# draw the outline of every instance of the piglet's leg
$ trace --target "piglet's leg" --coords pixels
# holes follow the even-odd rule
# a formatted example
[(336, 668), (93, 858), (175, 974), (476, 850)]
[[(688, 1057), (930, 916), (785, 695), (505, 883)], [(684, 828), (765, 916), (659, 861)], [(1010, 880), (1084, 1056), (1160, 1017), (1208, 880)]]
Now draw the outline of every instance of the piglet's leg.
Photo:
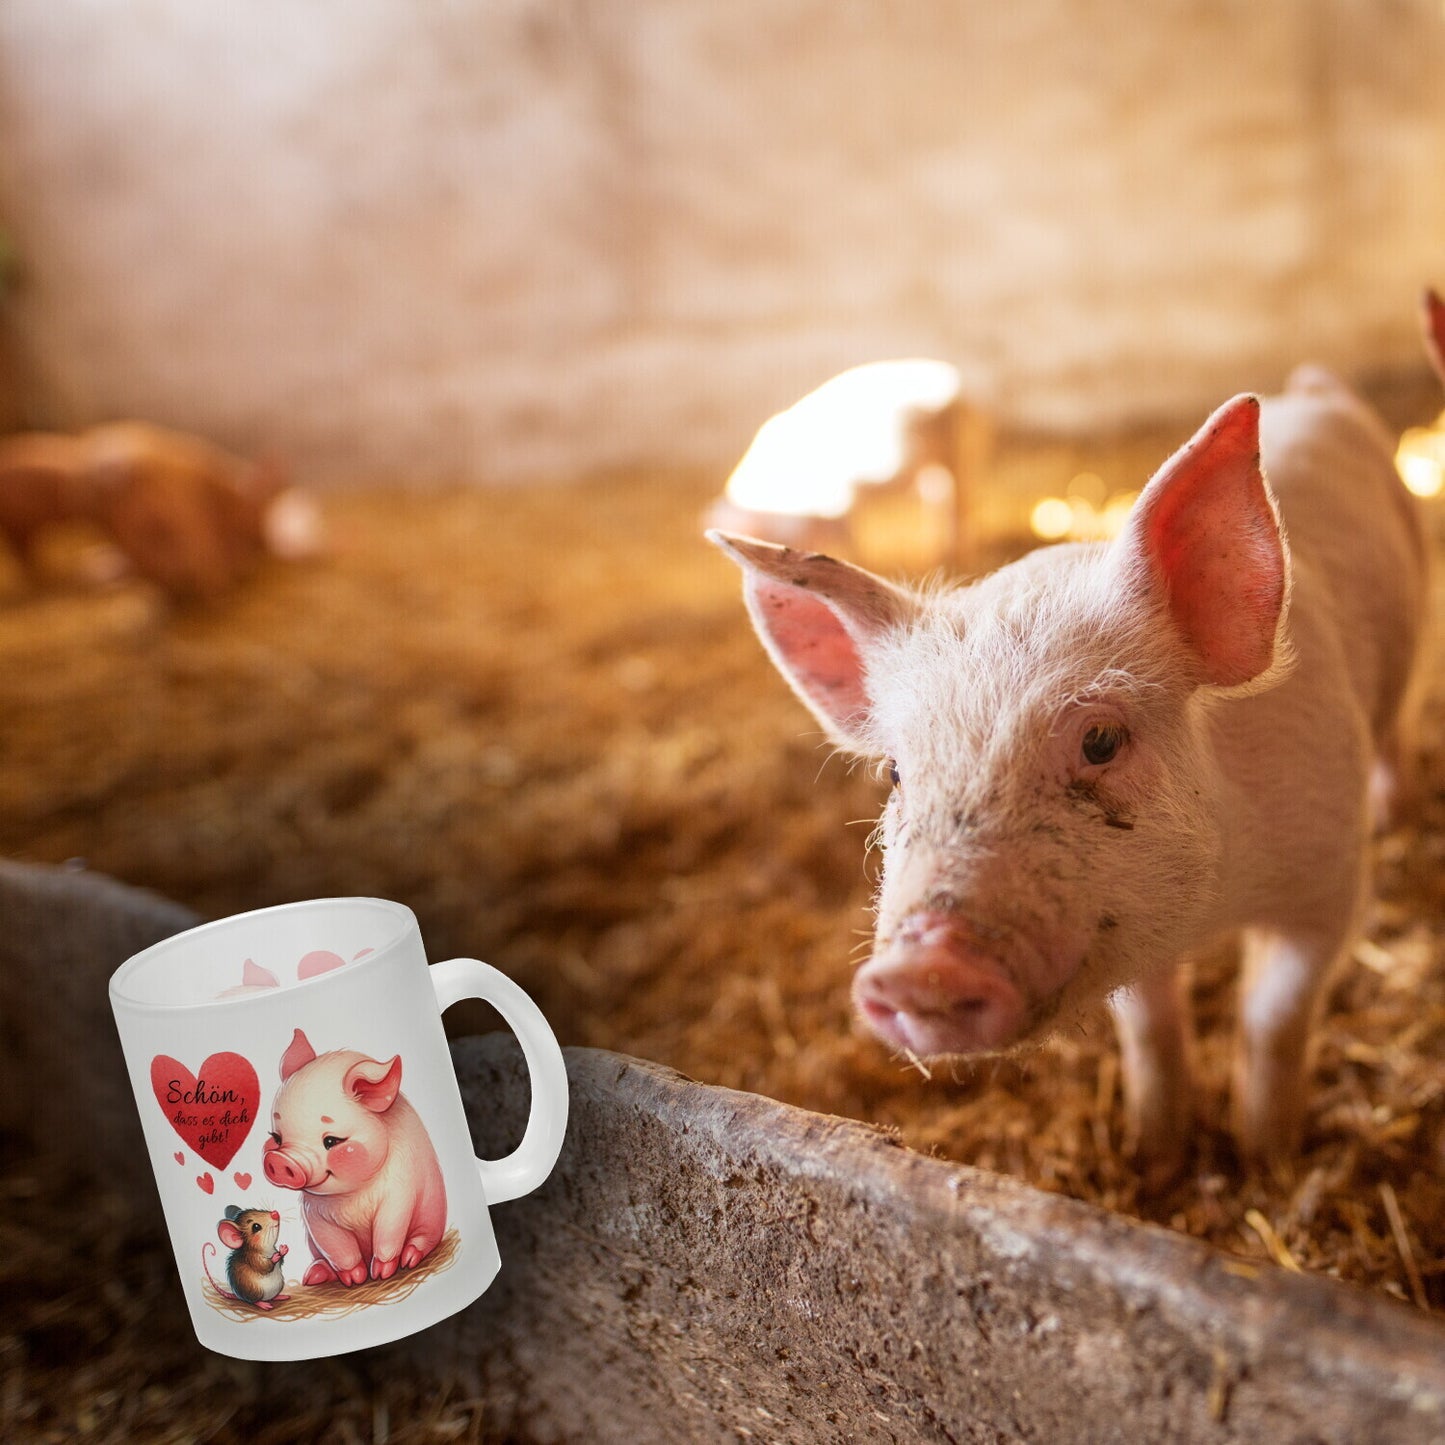
[(402, 1263), (401, 1258), (410, 1226), (414, 1199), (403, 1193), (387, 1202), (378, 1213), (373, 1225), (372, 1240), (373, 1257), (370, 1264), (371, 1278), (383, 1280), (393, 1276)]
[(1305, 1084), (1322, 988), (1343, 948), (1336, 938), (1326, 942), (1251, 929), (1245, 934), (1241, 986), (1240, 1023), (1233, 1078), (1233, 1119), (1236, 1136), (1245, 1157), (1253, 1163), (1283, 1163), (1297, 1152), (1302, 1134), (1306, 1097)]
[(1192, 1110), (1190, 1017), (1186, 997), (1188, 970), (1182, 965), (1158, 970), (1109, 998), (1120, 1042), (1126, 1125), (1126, 1148), (1137, 1157), (1147, 1189), (1160, 1190), (1180, 1173), (1187, 1155)]
[(323, 1256), (314, 1236), (310, 1223), (304, 1223), (307, 1243), (314, 1260), (305, 1272), (302, 1282), (306, 1287), (334, 1282), (337, 1278), (337, 1272)]
[[(367, 1267), (354, 1234), (350, 1230), (319, 1217), (308, 1220), (307, 1231), (313, 1250), (320, 1257), (306, 1274), (305, 1283), (309, 1284), (326, 1282), (330, 1279), (338, 1279), (347, 1286), (363, 1283), (367, 1280)], [(330, 1274), (321, 1278), (312, 1279), (323, 1264), (330, 1270)]]

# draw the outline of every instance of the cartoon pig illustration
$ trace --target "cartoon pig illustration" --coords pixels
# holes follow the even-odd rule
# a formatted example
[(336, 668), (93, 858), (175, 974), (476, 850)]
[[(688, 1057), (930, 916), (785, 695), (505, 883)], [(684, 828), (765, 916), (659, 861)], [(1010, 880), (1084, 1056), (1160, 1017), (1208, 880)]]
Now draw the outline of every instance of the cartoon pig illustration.
[(303, 1222), (315, 1260), (302, 1281), (308, 1286), (338, 1280), (348, 1286), (390, 1278), (399, 1269), (413, 1268), (437, 1246), (446, 1228), (446, 1195), (439, 1162), (421, 1119), (400, 1091), (402, 1064), (399, 1055), (384, 1063), (351, 1049), (318, 1054), (299, 1028), (280, 1060), (281, 1085), (273, 1104), (272, 1131), (263, 1148), (263, 1171), (273, 1184), (301, 1192)]

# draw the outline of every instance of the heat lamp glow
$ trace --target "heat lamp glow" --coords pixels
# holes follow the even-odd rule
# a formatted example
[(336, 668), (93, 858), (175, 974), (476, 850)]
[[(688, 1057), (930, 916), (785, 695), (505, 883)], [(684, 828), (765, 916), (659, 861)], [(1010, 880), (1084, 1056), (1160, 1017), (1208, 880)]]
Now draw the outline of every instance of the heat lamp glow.
[(857, 487), (889, 482), (904, 470), (910, 455), (910, 426), (917, 415), (939, 412), (959, 400), (960, 377), (955, 367), (939, 361), (915, 359), (869, 363), (839, 374), (764, 423), (724, 488), (727, 500), (742, 511), (834, 519), (844, 517), (853, 506)]
[(1035, 536), (1045, 541), (1101, 541), (1113, 539), (1121, 531), (1138, 494), (1132, 491), (1109, 494), (1102, 479), (1093, 473), (1081, 473), (1070, 482), (1065, 495), (1046, 497), (1035, 504), (1030, 515), (1030, 526)]
[(1402, 435), (1396, 454), (1396, 464), (1406, 487), (1415, 495), (1424, 498), (1435, 497), (1445, 490), (1445, 413), (1443, 411), (1432, 426), (1411, 428)]

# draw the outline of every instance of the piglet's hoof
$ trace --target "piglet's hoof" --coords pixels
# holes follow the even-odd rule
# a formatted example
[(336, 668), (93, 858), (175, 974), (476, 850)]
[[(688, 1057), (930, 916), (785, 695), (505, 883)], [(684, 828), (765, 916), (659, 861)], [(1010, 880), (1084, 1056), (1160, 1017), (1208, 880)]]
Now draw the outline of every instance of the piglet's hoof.
[(398, 1258), (387, 1260), (373, 1259), (371, 1266), (371, 1278), (378, 1280), (385, 1280), (390, 1278), (395, 1274), (398, 1267)]
[(409, 1243), (404, 1249), (400, 1257), (400, 1267), (404, 1269), (414, 1268), (424, 1258), (429, 1251), (429, 1247)]
[(310, 1286), (334, 1282), (337, 1278), (337, 1274), (326, 1261), (317, 1260), (307, 1271), (303, 1279), (303, 1285)]
[(351, 1269), (340, 1271), (339, 1276), (342, 1283), (349, 1287), (365, 1283), (368, 1278), (368, 1270), (365, 1262), (360, 1262)]

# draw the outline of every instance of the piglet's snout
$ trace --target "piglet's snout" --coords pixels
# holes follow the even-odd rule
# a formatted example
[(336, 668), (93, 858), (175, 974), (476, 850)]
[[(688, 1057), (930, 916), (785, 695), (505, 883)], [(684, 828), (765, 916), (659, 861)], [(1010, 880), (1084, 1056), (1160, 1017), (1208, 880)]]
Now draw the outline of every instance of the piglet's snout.
[(887, 947), (861, 968), (854, 979), (853, 998), (860, 1016), (886, 1044), (924, 1056), (980, 1053), (1008, 1047), (1023, 1032), (1027, 1011), (1024, 998), (997, 958), (980, 948), (954, 915), (926, 912), (906, 919)]
[(305, 1170), (281, 1149), (273, 1149), (265, 1153), (263, 1160), (263, 1168), (268, 1180), (281, 1187), (296, 1190), (304, 1188), (308, 1181), (308, 1176)]

